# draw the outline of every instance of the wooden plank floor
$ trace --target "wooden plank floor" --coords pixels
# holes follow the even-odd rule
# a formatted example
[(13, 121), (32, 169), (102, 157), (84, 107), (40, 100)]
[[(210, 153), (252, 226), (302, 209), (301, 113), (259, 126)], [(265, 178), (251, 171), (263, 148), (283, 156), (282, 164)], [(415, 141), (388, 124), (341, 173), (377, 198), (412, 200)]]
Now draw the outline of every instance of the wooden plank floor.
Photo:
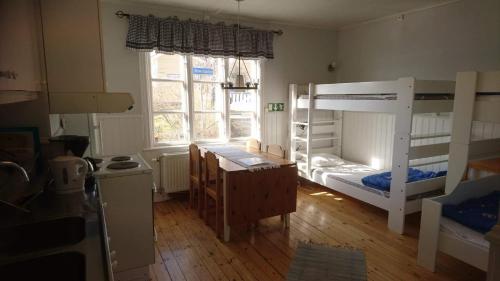
[(315, 243), (344, 246), (362, 249), (367, 256), (368, 280), (485, 280), (485, 273), (453, 258), (440, 254), (436, 273), (431, 273), (416, 264), (418, 237), (419, 214), (408, 216), (406, 234), (402, 236), (389, 232), (386, 226), (387, 212), (317, 185), (308, 183), (298, 190), (297, 212), (291, 215), (291, 227), (287, 230), (283, 230), (279, 217), (262, 220), (257, 228), (253, 230), (245, 226), (232, 230), (232, 242), (224, 243), (215, 238), (214, 232), (198, 217), (196, 212), (188, 208), (187, 199), (181, 198), (155, 204), (155, 222), (158, 236), (156, 262), (151, 268), (152, 280), (265, 280), (285, 280), (289, 265), (299, 241), (309, 241)]

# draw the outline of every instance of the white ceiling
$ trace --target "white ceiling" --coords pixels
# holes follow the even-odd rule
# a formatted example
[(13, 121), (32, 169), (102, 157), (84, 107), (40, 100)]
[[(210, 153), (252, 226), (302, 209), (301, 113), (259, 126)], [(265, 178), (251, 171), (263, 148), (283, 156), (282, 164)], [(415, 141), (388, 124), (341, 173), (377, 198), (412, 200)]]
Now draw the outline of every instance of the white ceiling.
[[(424, 8), (449, 2), (451, 0), (246, 0), (241, 3), (241, 15), (245, 17), (276, 23), (332, 28), (349, 25), (396, 14), (407, 11)], [(132, 2), (166, 5), (179, 8), (202, 11), (208, 15), (235, 15), (237, 10), (237, 4), (235, 0), (132, 0)]]

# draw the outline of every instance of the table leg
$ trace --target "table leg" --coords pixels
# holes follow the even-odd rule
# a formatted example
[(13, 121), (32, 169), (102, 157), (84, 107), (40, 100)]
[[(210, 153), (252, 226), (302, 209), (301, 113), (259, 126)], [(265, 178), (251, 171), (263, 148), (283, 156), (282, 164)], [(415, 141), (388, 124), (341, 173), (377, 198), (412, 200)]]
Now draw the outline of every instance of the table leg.
[(224, 207), (224, 240), (225, 242), (229, 242), (230, 238), (230, 227), (228, 224), (228, 212), (229, 214), (228, 205), (228, 185), (227, 187), (228, 181), (228, 177), (226, 172), (224, 172), (223, 175), (223, 181)]
[(290, 226), (290, 214), (288, 213), (289, 214), (285, 214), (284, 217), (284, 224), (285, 228), (289, 228)]

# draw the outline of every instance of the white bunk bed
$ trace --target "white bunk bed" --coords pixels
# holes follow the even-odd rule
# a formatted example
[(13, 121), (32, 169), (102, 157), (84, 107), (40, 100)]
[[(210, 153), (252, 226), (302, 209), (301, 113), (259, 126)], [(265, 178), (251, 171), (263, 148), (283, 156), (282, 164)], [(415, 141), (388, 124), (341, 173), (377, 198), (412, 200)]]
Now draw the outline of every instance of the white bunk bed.
[[(455, 83), (451, 81), (439, 81), (417, 80), (413, 78), (401, 78), (394, 81), (324, 84), (309, 84), (307, 95), (298, 95), (298, 85), (291, 84), (290, 89), (290, 99), (291, 141), (290, 154), (291, 160), (297, 161), (298, 165), (304, 167), (301, 175), (313, 181), (383, 209), (389, 211), (388, 228), (400, 234), (404, 233), (404, 225), (405, 215), (420, 211), (422, 197), (443, 189), (445, 182), (445, 177), (438, 177), (415, 182), (407, 183), (407, 175), (411, 160), (428, 159), (432, 157), (448, 155), (449, 143), (445, 142), (416, 146), (412, 146), (412, 140), (423, 139), (444, 138), (444, 134), (412, 136), (412, 123), (414, 114), (452, 112)], [(313, 120), (313, 110), (357, 111), (386, 113), (395, 115), (395, 129), (392, 162), (392, 178), (390, 192), (377, 192), (359, 183), (360, 176), (383, 172), (371, 169), (365, 166), (343, 174), (313, 166), (311, 160), (315, 152), (324, 152), (324, 149), (315, 150), (312, 144), (314, 140), (314, 127), (318, 125)], [(307, 126), (307, 134), (303, 137), (306, 144), (305, 151), (297, 149), (295, 132), (297, 125)], [(297, 113), (298, 109), (307, 109), (307, 121), (297, 120)], [(360, 164), (347, 162), (348, 166)], [(436, 164), (430, 162), (426, 165)]]
[(447, 204), (457, 204), (472, 198), (480, 197), (500, 189), (500, 174), (475, 180), (461, 182), (466, 172), (469, 160), (497, 157), (500, 155), (500, 138), (472, 141), (472, 127), (473, 121), (492, 123), (500, 123), (500, 72), (464, 72), (457, 74), (457, 80), (454, 109), (454, 117), (449, 158), (449, 169), (446, 181), (446, 195), (423, 200), (418, 255), (418, 263), (431, 271), (435, 271), (437, 251), (441, 251), (485, 271), (488, 269), (489, 243), (485, 240), (484, 235), (442, 216), (442, 205)]

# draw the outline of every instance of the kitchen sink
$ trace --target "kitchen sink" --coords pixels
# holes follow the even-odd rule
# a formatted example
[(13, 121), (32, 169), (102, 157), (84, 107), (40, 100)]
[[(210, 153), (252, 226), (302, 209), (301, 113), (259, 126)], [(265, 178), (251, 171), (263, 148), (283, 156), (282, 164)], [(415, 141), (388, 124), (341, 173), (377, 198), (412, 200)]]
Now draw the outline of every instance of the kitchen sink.
[(63, 281), (85, 281), (86, 276), (85, 267), (85, 257), (83, 254), (75, 252), (65, 252), (63, 253), (44, 256), (22, 261), (4, 265), (0, 265), (0, 274), (1, 280), (8, 280), (25, 281), (40, 280)]
[(23, 253), (36, 251), (75, 244), (84, 239), (85, 235), (85, 219), (82, 217), (65, 217), (52, 220), (27, 224), (6, 228), (0, 228), (0, 253), (15, 255)]

